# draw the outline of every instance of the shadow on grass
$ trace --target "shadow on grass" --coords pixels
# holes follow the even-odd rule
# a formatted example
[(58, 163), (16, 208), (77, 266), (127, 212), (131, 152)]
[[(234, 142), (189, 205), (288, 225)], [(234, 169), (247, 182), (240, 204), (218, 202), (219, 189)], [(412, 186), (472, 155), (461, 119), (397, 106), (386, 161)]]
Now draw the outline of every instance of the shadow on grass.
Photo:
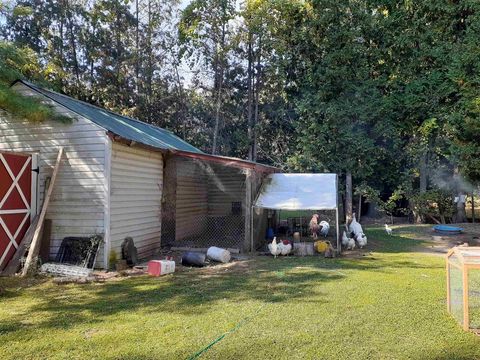
[[(17, 296), (29, 296), (40, 302), (30, 310), (29, 316), (43, 318), (41, 322), (31, 323), (25, 322), (23, 314), (0, 323), (0, 335), (26, 328), (57, 328), (66, 329), (82, 323), (102, 322), (106, 316), (137, 311), (156, 313), (163, 312), (190, 315), (208, 311), (217, 302), (225, 299), (237, 303), (252, 300), (268, 303), (281, 303), (294, 299), (328, 302), (318, 285), (338, 281), (347, 276), (349, 270), (370, 271), (390, 273), (400, 268), (431, 268), (404, 258), (395, 259), (378, 257), (374, 254), (358, 259), (337, 258), (332, 260), (319, 257), (290, 257), (284, 258), (258, 257), (247, 262), (245, 267), (226, 269), (189, 269), (171, 276), (156, 278), (142, 276), (100, 284), (66, 285), (42, 284), (43, 280), (37, 281), (36, 285), (27, 282), (28, 288), (17, 291), (7, 290), (1, 300), (9, 301)], [(407, 252), (414, 246), (418, 246), (419, 241), (381, 234), (380, 230), (369, 230), (367, 234), (371, 239), (376, 252), (394, 253)], [(18, 280), (0, 282), (0, 286), (12, 287), (17, 285)]]

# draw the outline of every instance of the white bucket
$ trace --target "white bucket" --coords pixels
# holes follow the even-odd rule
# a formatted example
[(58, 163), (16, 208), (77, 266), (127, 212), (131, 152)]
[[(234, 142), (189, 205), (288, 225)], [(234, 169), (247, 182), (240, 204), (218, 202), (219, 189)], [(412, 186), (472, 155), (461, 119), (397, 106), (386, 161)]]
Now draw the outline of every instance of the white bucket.
[(228, 250), (216, 247), (209, 247), (207, 251), (207, 257), (212, 260), (224, 263), (228, 263), (229, 262), (231, 258), (231, 254)]

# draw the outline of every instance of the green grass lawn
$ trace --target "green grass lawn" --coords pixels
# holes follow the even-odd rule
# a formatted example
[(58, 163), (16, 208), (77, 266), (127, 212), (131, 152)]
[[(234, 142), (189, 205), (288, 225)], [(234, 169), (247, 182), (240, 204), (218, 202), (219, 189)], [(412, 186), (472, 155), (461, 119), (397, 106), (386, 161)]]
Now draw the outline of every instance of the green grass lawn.
[(418, 241), (398, 236), (386, 237), (382, 230), (369, 230), (370, 249), (375, 250), (358, 259), (286, 258), (261, 257), (229, 268), (194, 269), (161, 278), (138, 277), (98, 284), (58, 285), (46, 280), (36, 280), (0, 279), (0, 286), (6, 289), (0, 297), (0, 359), (187, 359), (221, 336), (227, 334), (201, 355), (204, 359), (480, 359), (480, 338), (470, 333), (463, 332), (458, 324), (446, 313), (444, 259), (440, 256), (411, 251)]

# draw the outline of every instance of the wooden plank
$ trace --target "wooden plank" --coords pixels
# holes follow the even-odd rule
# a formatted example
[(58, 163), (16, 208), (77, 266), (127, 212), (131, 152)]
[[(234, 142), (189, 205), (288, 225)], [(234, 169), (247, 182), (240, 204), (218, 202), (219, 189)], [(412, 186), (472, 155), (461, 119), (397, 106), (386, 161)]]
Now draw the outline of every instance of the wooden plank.
[(63, 153), (63, 147), (59, 148), (56, 164), (53, 172), (48, 190), (42, 206), (37, 225), (36, 225), (26, 261), (24, 267), (22, 271), (22, 276), (25, 276), (35, 271), (36, 263), (38, 255), (40, 248), (40, 236), (43, 226), (43, 224), (55, 183), (59, 170)]
[(253, 172), (251, 169), (247, 169), (246, 177), (245, 181), (246, 185), (245, 194), (245, 231), (244, 229), (245, 236), (243, 248), (243, 252), (253, 252), (252, 220), (253, 214), (252, 203), (253, 197), (252, 184), (252, 180)]
[(449, 264), (454, 267), (461, 271), (463, 271), (463, 267), (459, 265), (452, 262), (448, 261)]

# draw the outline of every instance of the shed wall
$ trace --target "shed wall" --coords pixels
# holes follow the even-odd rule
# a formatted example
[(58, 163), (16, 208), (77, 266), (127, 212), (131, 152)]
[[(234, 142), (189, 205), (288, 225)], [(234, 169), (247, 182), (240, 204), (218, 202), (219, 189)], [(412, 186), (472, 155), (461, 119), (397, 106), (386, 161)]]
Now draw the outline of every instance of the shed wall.
[[(180, 244), (191, 246), (201, 246), (214, 245), (228, 247), (243, 247), (245, 208), (245, 175), (241, 169), (208, 162), (206, 161), (175, 157), (167, 160), (167, 169), (169, 162), (175, 162), (176, 175), (175, 190), (170, 189), (175, 198), (174, 241)], [(171, 242), (171, 233), (165, 229), (164, 237)]]
[(176, 192), (176, 213), (175, 236), (175, 240), (178, 241), (191, 237), (203, 231), (208, 213), (208, 180), (202, 163), (191, 160), (180, 158), (176, 158), (177, 179)]
[(232, 202), (241, 202), (241, 215), (245, 215), (245, 176), (240, 169), (229, 167), (214, 166), (212, 176), (209, 177), (208, 184), (208, 214), (211, 216), (223, 216), (232, 214)]
[(121, 255), (121, 244), (126, 236), (133, 237), (140, 258), (145, 258), (155, 254), (161, 247), (161, 205), (163, 181), (163, 159), (160, 153), (113, 143), (112, 148), (111, 171), (110, 214), (110, 229), (111, 249), (117, 250), (117, 255)]
[[(73, 119), (71, 123), (63, 124), (57, 121), (47, 121), (38, 125), (25, 120), (15, 118), (4, 112), (0, 113), (0, 150), (32, 153), (36, 151), (39, 155), (39, 189), (38, 200), (39, 208), (43, 201), (46, 179), (51, 176), (58, 152), (58, 147), (63, 145), (65, 153), (50, 202), (46, 218), (52, 220), (52, 235), (50, 253), (51, 259), (55, 256), (63, 238), (69, 236), (90, 236), (96, 233), (104, 233), (105, 185), (105, 149), (107, 142), (107, 137), (103, 129), (84, 118), (55, 103), (47, 101), (53, 106), (58, 113), (69, 116)], [(39, 96), (24, 85), (18, 84), (14, 88), (25, 95)], [(97, 266), (103, 267), (103, 247), (97, 257)]]

